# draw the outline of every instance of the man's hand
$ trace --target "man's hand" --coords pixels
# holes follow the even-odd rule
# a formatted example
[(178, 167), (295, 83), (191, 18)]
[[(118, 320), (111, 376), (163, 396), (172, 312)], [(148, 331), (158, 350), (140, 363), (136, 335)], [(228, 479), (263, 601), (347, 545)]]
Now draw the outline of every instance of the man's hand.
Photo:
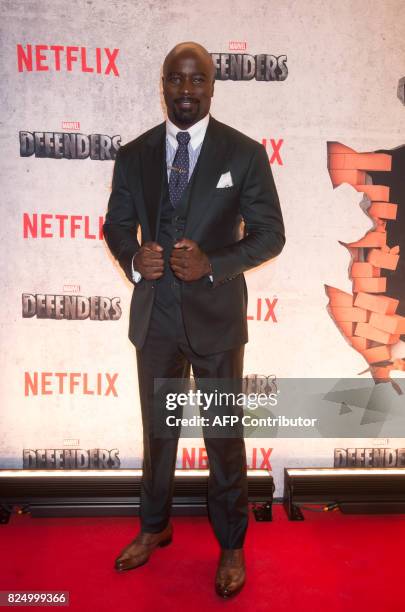
[(136, 254), (134, 258), (134, 267), (142, 276), (145, 280), (154, 280), (160, 278), (163, 274), (164, 270), (163, 249), (157, 242), (146, 242), (141, 247)]
[(197, 280), (204, 276), (212, 273), (211, 267), (208, 257), (199, 247), (197, 243), (189, 239), (184, 238), (175, 244), (170, 257), (170, 265), (175, 275), (180, 279), (184, 281), (192, 281)]

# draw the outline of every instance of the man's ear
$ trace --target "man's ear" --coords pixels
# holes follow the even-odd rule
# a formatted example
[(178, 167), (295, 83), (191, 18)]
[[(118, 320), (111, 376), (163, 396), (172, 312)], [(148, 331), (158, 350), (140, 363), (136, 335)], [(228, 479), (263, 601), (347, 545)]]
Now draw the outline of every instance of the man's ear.
[(213, 97), (214, 93), (214, 91), (215, 79), (214, 79), (212, 84), (212, 88), (211, 97)]

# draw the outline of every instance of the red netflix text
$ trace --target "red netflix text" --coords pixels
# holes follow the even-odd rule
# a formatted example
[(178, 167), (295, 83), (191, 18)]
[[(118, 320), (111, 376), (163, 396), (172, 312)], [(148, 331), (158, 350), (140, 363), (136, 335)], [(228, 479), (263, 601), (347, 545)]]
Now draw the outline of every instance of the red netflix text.
[(115, 385), (118, 377), (118, 373), (96, 373), (92, 374), (77, 372), (24, 372), (24, 396), (77, 394), (76, 395), (112, 396), (119, 397)]
[[(180, 457), (180, 467), (183, 469), (208, 469), (209, 466), (207, 453), (205, 447), (183, 448)], [(252, 455), (247, 464), (247, 469), (259, 469), (271, 471), (272, 469), (270, 461), (270, 456), (274, 448), (258, 448), (254, 447), (252, 450)]]
[(103, 240), (103, 228), (104, 218), (101, 216), (95, 218), (85, 215), (51, 214), (49, 213), (23, 213), (23, 238), (65, 238), (74, 239), (79, 238), (93, 240)]
[(248, 309), (251, 314), (248, 313), (247, 320), (254, 320), (267, 322), (271, 321), (272, 322), (277, 323), (277, 317), (276, 319), (275, 309), (279, 298), (268, 299), (270, 298), (258, 298), (255, 305)]
[(268, 139), (263, 137), (262, 142), (263, 146), (265, 147), (269, 157), (269, 161), (271, 165), (275, 164), (279, 165), (283, 165), (283, 163), (280, 152), (281, 147), (284, 143), (284, 139), (279, 139), (277, 140), (272, 138)]
[(17, 44), (17, 64), (19, 72), (46, 71), (54, 71), (58, 72), (62, 71), (73, 72), (92, 73), (119, 76), (119, 72), (116, 63), (119, 49), (101, 48), (90, 49), (87, 47), (56, 45), (49, 45), (41, 44), (37, 45), (27, 44), (28, 45)]

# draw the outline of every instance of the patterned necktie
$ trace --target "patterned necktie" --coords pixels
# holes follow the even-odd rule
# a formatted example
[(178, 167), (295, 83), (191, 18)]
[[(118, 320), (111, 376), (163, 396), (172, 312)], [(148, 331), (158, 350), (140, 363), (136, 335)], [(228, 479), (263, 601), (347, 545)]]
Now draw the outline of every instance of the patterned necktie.
[(179, 202), (188, 182), (189, 174), (189, 161), (188, 144), (190, 140), (190, 134), (187, 132), (178, 132), (176, 138), (179, 143), (171, 169), (169, 180), (169, 194), (171, 203), (174, 209)]

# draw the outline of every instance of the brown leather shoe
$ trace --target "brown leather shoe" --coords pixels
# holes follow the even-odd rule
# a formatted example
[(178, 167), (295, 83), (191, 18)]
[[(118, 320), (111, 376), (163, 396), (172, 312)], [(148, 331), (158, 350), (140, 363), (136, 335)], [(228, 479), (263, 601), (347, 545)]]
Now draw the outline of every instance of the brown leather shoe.
[(147, 533), (141, 531), (135, 539), (126, 547), (122, 551), (115, 561), (115, 569), (118, 571), (123, 571), (133, 569), (145, 564), (156, 547), (162, 547), (171, 543), (173, 530), (170, 523), (164, 530), (158, 533)]
[(215, 587), (217, 594), (224, 598), (228, 598), (238, 594), (244, 585), (246, 576), (243, 549), (222, 549), (215, 580)]

